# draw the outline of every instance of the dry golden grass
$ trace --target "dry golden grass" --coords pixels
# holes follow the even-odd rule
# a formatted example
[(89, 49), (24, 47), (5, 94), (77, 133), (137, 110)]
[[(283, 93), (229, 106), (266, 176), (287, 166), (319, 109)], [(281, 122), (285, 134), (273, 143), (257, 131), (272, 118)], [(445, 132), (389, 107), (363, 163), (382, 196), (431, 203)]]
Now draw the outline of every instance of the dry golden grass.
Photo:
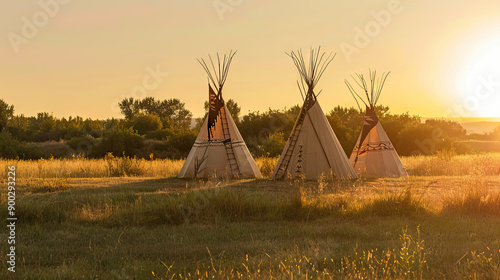
[[(16, 165), (16, 215), (20, 219), (18, 253), (24, 257), (18, 268), (19, 279), (96, 279), (170, 279), (239, 278), (258, 279), (431, 279), (435, 278), (464, 279), (500, 279), (500, 227), (500, 154), (461, 156), (441, 154), (433, 157), (413, 157), (401, 159), (411, 176), (404, 178), (362, 179), (344, 182), (327, 175), (315, 181), (287, 180), (184, 180), (175, 178), (184, 161), (160, 160), (151, 161), (123, 158), (22, 161), (0, 161), (4, 165)], [(256, 162), (265, 178), (272, 174), (277, 158), (257, 158)], [(0, 208), (6, 209), (6, 188), (0, 194)], [(7, 254), (1, 253), (0, 260), (5, 263)], [(5, 270), (0, 273), (0, 278), (7, 279)], [(7, 214), (4, 210), (0, 216), (4, 221)], [(5, 181), (6, 171), (0, 181)]]
[(265, 157), (260, 157), (255, 159), (257, 165), (263, 177), (270, 177), (273, 173), (274, 169), (276, 166), (278, 162), (278, 157), (273, 158)]
[[(167, 177), (175, 177), (180, 171), (184, 162), (183, 160), (177, 160), (159, 159), (155, 160), (112, 158), (104, 159), (86, 159), (76, 158), (74, 159), (53, 159), (47, 160), (43, 159), (37, 160), (0, 160), (0, 164), (4, 166), (16, 165), (17, 177), (26, 179), (31, 178), (96, 178), (126, 176), (135, 176), (160, 178)], [(139, 170), (138, 173), (131, 174), (115, 172), (129, 162), (135, 168)], [(6, 179), (6, 174), (5, 172), (0, 175), (0, 179)]]
[(419, 176), (440, 176), (444, 175), (451, 176), (458, 176), (471, 175), (475, 176), (496, 175), (500, 175), (500, 153), (475, 154), (473, 155), (456, 155), (448, 153), (439, 153), (435, 156), (425, 156), (403, 157), (402, 159), (403, 165), (410, 175)]
[[(6, 160), (0, 159), (0, 164), (4, 166), (16, 165), (17, 177), (25, 179), (68, 178), (96, 178), (132, 176), (137, 177), (163, 178), (176, 177), (185, 161), (164, 159), (149, 160), (141, 159), (108, 157), (104, 159), (90, 159), (76, 158), (72, 159)], [(424, 156), (402, 157), (403, 165), (412, 177), (417, 176), (491, 176), (500, 175), (500, 153), (495, 153), (471, 155), (457, 155), (441, 153), (435, 156)], [(255, 160), (264, 178), (270, 177), (279, 159), (262, 157)], [(0, 173), (0, 179), (6, 179), (6, 172)]]
[[(16, 215), (23, 223), (19, 230), (22, 236), (18, 251), (27, 261), (19, 264), (20, 279), (31, 279), (27, 275), (37, 275), (38, 279), (54, 279), (54, 271), (59, 271), (57, 279), (94, 279), (97, 274), (104, 279), (150, 279), (153, 274), (158, 279), (222, 279), (242, 277), (250, 279), (288, 278), (312, 279), (432, 279), (434, 274), (454, 280), (477, 274), (477, 279), (498, 279), (500, 264), (496, 259), (500, 254), (498, 239), (500, 213), (499, 176), (413, 176), (408, 178), (367, 180), (340, 183), (327, 177), (317, 181), (285, 180), (281, 181), (251, 180), (211, 181), (137, 177), (27, 179), (33, 185), (18, 184)], [(58, 270), (65, 263), (72, 264), (62, 272)], [(47, 251), (53, 252), (53, 257), (46, 261)], [(0, 203), (3, 209), (6, 205), (5, 195)], [(123, 270), (123, 262), (133, 264)], [(0, 272), (0, 278), (5, 279), (7, 272)], [(409, 227), (413, 237), (406, 234)], [(6, 257), (2, 254), (0, 260), (4, 262)], [(155, 261), (143, 262), (144, 258)]]

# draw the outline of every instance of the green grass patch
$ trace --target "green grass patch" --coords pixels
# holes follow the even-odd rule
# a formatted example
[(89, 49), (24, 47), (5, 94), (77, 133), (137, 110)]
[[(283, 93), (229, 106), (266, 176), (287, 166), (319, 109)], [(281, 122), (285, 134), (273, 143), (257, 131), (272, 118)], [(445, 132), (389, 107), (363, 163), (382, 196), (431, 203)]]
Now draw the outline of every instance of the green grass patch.
[[(500, 215), (498, 211), (498, 193), (489, 187), (492, 177), (476, 184), (482, 189), (471, 193), (469, 188), (448, 189), (442, 182), (456, 183), (447, 177), (434, 184), (434, 179), (405, 179), (341, 182), (325, 177), (316, 182), (251, 180), (238, 181), (118, 178), (106, 180), (58, 178), (20, 183), (20, 192), (16, 201), (16, 214), (19, 220), (17, 231), (17, 252), (18, 260), (15, 277), (6, 270), (6, 246), (0, 246), (1, 279), (227, 279), (238, 278), (261, 279), (444, 279), (498, 279), (500, 250)], [(0, 208), (7, 208), (3, 192)], [(60, 181), (62, 186), (42, 188), (44, 184), (56, 186)], [(6, 220), (6, 213), (2, 210), (0, 218)]]

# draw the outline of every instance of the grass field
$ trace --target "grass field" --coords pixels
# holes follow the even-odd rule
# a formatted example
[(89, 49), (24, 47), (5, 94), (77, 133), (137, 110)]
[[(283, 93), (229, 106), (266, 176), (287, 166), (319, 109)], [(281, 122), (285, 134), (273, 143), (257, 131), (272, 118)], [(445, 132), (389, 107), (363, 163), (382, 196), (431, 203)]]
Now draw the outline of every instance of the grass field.
[[(436, 156), (403, 158), (403, 163), (411, 176), (407, 178), (370, 180), (363, 178), (356, 181), (342, 182), (325, 175), (316, 181), (222, 180), (183, 180), (175, 178), (182, 165), (182, 161), (157, 160), (151, 161), (122, 158), (24, 161), (2, 161), (3, 166), (16, 165), (16, 214), (19, 220), (16, 235), (17, 273), (7, 272), (7, 231), (1, 231), (2, 245), (0, 249), (1, 279), (198, 279), (202, 278), (295, 279), (500, 279), (500, 154), (485, 154), (470, 156), (459, 156), (443, 153)], [(264, 176), (270, 176), (277, 159), (261, 158), (256, 160)], [(2, 187), (1, 218), (7, 219), (6, 188)], [(3, 185), (7, 186), (6, 171), (0, 176)]]

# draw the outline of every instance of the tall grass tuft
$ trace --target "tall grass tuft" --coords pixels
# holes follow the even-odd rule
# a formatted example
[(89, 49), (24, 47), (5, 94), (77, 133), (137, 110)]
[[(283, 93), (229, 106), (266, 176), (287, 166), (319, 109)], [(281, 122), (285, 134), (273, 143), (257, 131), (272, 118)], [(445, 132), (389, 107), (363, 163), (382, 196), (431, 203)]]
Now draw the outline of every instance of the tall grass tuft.
[(425, 217), (432, 213), (424, 204), (422, 201), (422, 195), (416, 198), (411, 187), (408, 187), (398, 194), (392, 193), (376, 197), (371, 202), (364, 205), (358, 210), (358, 215), (363, 216), (371, 215), (376, 216), (393, 216), (416, 217)]
[(193, 269), (181, 269), (176, 267), (175, 263), (171, 265), (165, 265), (162, 271), (157, 270), (152, 273), (153, 277), (157, 279), (257, 279), (423, 279), (432, 276), (428, 269), (427, 258), (428, 252), (419, 236), (415, 239), (404, 230), (400, 237), (400, 243), (398, 248), (382, 250), (375, 249), (371, 250), (360, 250), (357, 246), (352, 254), (344, 257), (323, 258), (319, 259), (301, 254), (298, 248), (292, 252), (281, 256), (272, 256), (266, 253), (259, 257), (250, 257), (246, 255), (241, 263), (226, 261), (223, 254), (216, 258), (207, 250), (210, 257), (209, 262), (199, 264)]
[(266, 178), (271, 177), (277, 164), (279, 158), (275, 157), (260, 157), (255, 160), (258, 167), (263, 177)]
[(105, 158), (108, 175), (110, 177), (134, 176), (139, 176), (143, 174), (142, 161), (124, 155), (121, 157), (114, 157), (112, 153), (108, 153)]
[(471, 155), (455, 155), (451, 152), (441, 152), (434, 156), (420, 156), (402, 157), (402, 161), (403, 165), (410, 175), (419, 176), (441, 176), (445, 175), (450, 176), (459, 176), (472, 175), (477, 176), (500, 175), (500, 153), (475, 154)]
[(341, 261), (341, 267), (339, 271), (340, 277), (344, 279), (422, 279), (429, 274), (427, 259), (428, 252), (424, 245), (424, 241), (420, 239), (420, 232), (417, 228), (417, 238), (415, 239), (404, 229), (400, 237), (400, 244), (399, 249), (389, 249), (382, 251), (377, 250), (361, 251), (357, 248), (355, 248), (353, 256), (345, 256)]
[(443, 214), (474, 215), (479, 216), (491, 216), (493, 215), (500, 216), (500, 194), (492, 194), (488, 191), (479, 189), (473, 189), (475, 190), (470, 190), (463, 194), (457, 194), (453, 196), (448, 198), (444, 203), (442, 211)]
[(470, 252), (464, 260), (460, 260), (460, 265), (457, 267), (455, 272), (457, 276), (457, 278), (466, 276), (470, 279), (500, 279), (500, 250), (494, 251), (489, 249), (485, 252), (480, 253), (475, 251)]

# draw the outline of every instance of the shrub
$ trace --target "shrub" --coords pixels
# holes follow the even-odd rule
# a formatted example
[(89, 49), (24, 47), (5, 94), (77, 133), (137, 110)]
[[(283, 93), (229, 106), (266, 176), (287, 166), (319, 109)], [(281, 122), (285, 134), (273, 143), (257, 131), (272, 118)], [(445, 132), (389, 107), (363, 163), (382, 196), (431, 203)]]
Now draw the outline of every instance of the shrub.
[(165, 141), (146, 139), (144, 141), (144, 145), (141, 149), (136, 152), (136, 156), (139, 158), (152, 159), (180, 159), (183, 157), (178, 149), (170, 145)]
[(108, 176), (114, 177), (125, 176), (137, 176), (142, 175), (143, 171), (140, 160), (123, 155), (122, 157), (115, 157), (109, 152), (105, 158), (108, 174)]
[(157, 130), (148, 132), (145, 136), (146, 139), (163, 140), (167, 139), (168, 137), (172, 135), (172, 131), (170, 130), (163, 129), (161, 130)]
[(14, 139), (10, 133), (4, 130), (0, 134), (0, 157), (3, 158), (13, 159), (17, 158), (22, 159), (34, 159), (38, 158), (42, 155), (39, 150), (36, 146), (24, 143)]
[(259, 147), (259, 155), (265, 155), (273, 157), (277, 157), (280, 156), (285, 146), (287, 141), (286, 138), (282, 132), (274, 132), (274, 133), (264, 138)]
[(190, 130), (178, 130), (169, 137), (168, 137), (167, 141), (167, 145), (173, 147), (177, 149), (181, 157), (187, 157), (187, 156), (191, 149), (196, 139), (197, 135), (196, 131)]
[(277, 165), (278, 159), (277, 157), (271, 158), (273, 157), (261, 157), (256, 159), (256, 163), (263, 177), (269, 177), (273, 174), (275, 166)]
[(61, 142), (51, 140), (51, 141), (33, 143), (32, 145), (36, 146), (40, 152), (39, 158), (67, 158), (71, 157), (74, 153), (74, 151), (65, 143), (61, 141)]
[(500, 215), (500, 196), (491, 194), (486, 191), (476, 190), (471, 190), (463, 195), (459, 196), (455, 196), (451, 198), (446, 201), (443, 207), (443, 213), (448, 214), (471, 215), (479, 216)]
[(87, 156), (91, 154), (91, 153), (95, 148), (99, 142), (99, 140), (89, 135), (85, 136), (77, 137), (72, 138), (67, 141), (66, 142), (76, 155), (83, 155)]
[(421, 200), (421, 196), (418, 200), (412, 192), (411, 188), (406, 188), (402, 193), (398, 194), (392, 194), (375, 199), (372, 203), (366, 205), (360, 210), (358, 214), (363, 217), (368, 215), (381, 216), (392, 216), (415, 217), (427, 216), (430, 212), (424, 205)]
[(137, 150), (143, 147), (143, 138), (131, 129), (126, 130), (115, 130), (105, 136), (103, 140), (99, 143), (95, 149), (91, 154), (96, 157), (100, 157), (104, 156), (109, 153), (115, 156), (133, 156)]
[(156, 115), (148, 114), (144, 114), (146, 115), (140, 115), (136, 116), (132, 119), (130, 123), (133, 128), (139, 133), (137, 134), (143, 135), (147, 134), (149, 132), (158, 130), (162, 128), (162, 122), (160, 118)]

